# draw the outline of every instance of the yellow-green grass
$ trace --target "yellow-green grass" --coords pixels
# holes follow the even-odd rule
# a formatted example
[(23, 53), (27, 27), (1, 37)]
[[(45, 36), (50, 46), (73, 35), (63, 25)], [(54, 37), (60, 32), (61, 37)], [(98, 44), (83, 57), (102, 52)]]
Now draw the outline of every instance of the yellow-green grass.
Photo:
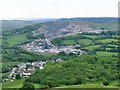
[(95, 39), (99, 36), (92, 35), (84, 35), (92, 39)]
[(0, 73), (0, 80), (2, 77), (2, 73)]
[(120, 38), (120, 36), (116, 35), (113, 35), (113, 37)]
[(32, 59), (33, 57), (31, 55), (25, 54), (20, 54), (21, 57), (28, 58)]
[(67, 86), (55, 87), (58, 88), (119, 88), (116, 86), (112, 86), (108, 85), (110, 86), (106, 86), (99, 84), (83, 84), (79, 85), (73, 85)]
[[(12, 66), (22, 63), (20, 62), (4, 62), (6, 63), (2, 63), (3, 68), (5, 66)], [(0, 64), (1, 64), (1, 63), (0, 62)]]
[(2, 89), (2, 83), (0, 83), (0, 90)]
[[(17, 80), (12, 81), (14, 82), (9, 81), (3, 82), (2, 87), (3, 88), (21, 88), (25, 79), (24, 77), (23, 79)], [(40, 88), (42, 86), (39, 84), (31, 83), (34, 84), (35, 88)]]
[(22, 87), (23, 83), (23, 81), (26, 79), (22, 79), (18, 80), (14, 80), (13, 82), (9, 81), (3, 82), (2, 87), (3, 88), (18, 88)]
[(22, 44), (22, 43), (30, 41), (25, 35), (17, 35), (13, 36), (9, 36), (7, 40), (5, 41), (8, 42), (9, 46), (13, 46), (18, 44)]
[(101, 46), (102, 45), (93, 45), (85, 47), (87, 49), (92, 50), (97, 48)]
[(88, 39), (81, 39), (77, 41), (81, 44), (79, 45), (82, 45), (86, 46), (92, 44), (92, 40)]
[(118, 47), (118, 45), (107, 44), (109, 45), (107, 46), (111, 46)]
[(111, 50), (111, 48), (106, 48), (106, 50)]
[(66, 40), (62, 42), (66, 45), (74, 45), (75, 43), (75, 41), (73, 40)]
[(118, 53), (109, 52), (103, 51), (98, 51), (96, 52), (97, 56), (102, 56), (109, 57), (115, 55), (116, 55), (117, 57)]
[(108, 42), (106, 43), (111, 42), (113, 41), (114, 42), (118, 42), (118, 40), (116, 39), (104, 39), (103, 40), (99, 40), (97, 41), (105, 43)]
[(119, 83), (120, 81), (116, 80), (114, 81), (113, 81), (109, 84), (112, 86), (119, 86)]

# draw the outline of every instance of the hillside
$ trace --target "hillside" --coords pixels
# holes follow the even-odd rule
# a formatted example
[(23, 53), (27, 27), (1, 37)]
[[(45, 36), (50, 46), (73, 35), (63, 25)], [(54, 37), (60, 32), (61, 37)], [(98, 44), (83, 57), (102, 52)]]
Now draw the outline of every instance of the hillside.
[(86, 32), (90, 32), (99, 33), (105, 30), (107, 30), (116, 31), (117, 29), (117, 18), (74, 18), (70, 19), (62, 19), (55, 21), (48, 22), (42, 23), (42, 27), (32, 33), (34, 33), (34, 35), (37, 35), (41, 33), (45, 34), (46, 38), (50, 38), (48, 39), (59, 37), (66, 35), (71, 35), (72, 33), (72, 35), (77, 33)]
[(9, 30), (13, 30), (17, 28), (21, 28), (25, 26), (33, 24), (33, 22), (32, 21), (28, 21), (18, 20), (2, 20), (2, 30), (4, 31)]
[(2, 21), (2, 29), (3, 31), (12, 30), (20, 28), (24, 28), (22, 27), (26, 26), (38, 23), (42, 23), (50, 21), (55, 21), (59, 19), (33, 19), (35, 18), (31, 19), (19, 20), (1, 20), (0, 21)]
[(118, 84), (117, 82), (119, 78), (118, 74), (119, 74), (118, 70), (119, 66), (117, 62), (118, 60), (118, 54), (119, 46), (118, 39), (120, 38), (117, 32), (117, 18), (73, 18), (71, 19), (62, 19), (58, 20), (39, 23), (34, 23), (30, 25), (24, 24), (25, 26), (11, 30), (3, 32), (2, 40), (2, 44), (1, 46), (3, 50), (2, 53), (2, 65), (2, 72), (1, 76), (4, 79), (0, 81), (3, 82), (3, 88), (18, 88), (22, 87), (25, 83), (30, 84), (29, 86), (33, 85), (38, 88), (70, 88), (68, 87), (82, 88), (86, 87), (87, 88), (92, 87), (90, 88), (95, 88), (99, 87), (104, 88), (117, 88)]

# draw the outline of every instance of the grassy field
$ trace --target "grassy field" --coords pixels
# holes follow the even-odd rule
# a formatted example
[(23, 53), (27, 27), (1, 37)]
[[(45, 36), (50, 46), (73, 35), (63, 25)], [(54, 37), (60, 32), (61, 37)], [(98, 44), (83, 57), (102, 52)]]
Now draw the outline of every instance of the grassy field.
[(30, 41), (25, 35), (17, 35), (13, 36), (7, 37), (9, 38), (5, 41), (8, 42), (9, 46), (13, 46), (18, 44), (22, 44), (22, 43)]
[(33, 57), (31, 55), (25, 54), (20, 54), (20, 56), (25, 58), (32, 59)]
[(84, 35), (92, 39), (96, 39), (98, 36), (94, 35)]
[(97, 48), (101, 46), (102, 45), (94, 45), (85, 47), (87, 49), (92, 50)]
[(96, 56), (100, 56), (111, 57), (112, 55), (116, 55), (117, 57), (118, 53), (107, 52), (103, 51), (99, 51), (95, 53), (98, 55)]
[[(12, 81), (14, 82), (8, 81), (7, 81), (2, 84), (2, 88), (21, 88), (25, 79), (24, 77), (23, 79), (17, 80)], [(34, 83), (35, 88), (40, 88), (42, 86), (40, 84), (36, 84)]]
[(98, 40), (99, 42), (103, 42), (104, 43), (113, 41), (116, 42), (119, 40), (115, 39), (104, 39), (102, 40)]
[[(101, 83), (91, 84), (87, 84), (75, 85), (65, 86), (55, 87), (58, 88), (117, 88), (118, 82), (119, 81), (114, 81), (112, 82), (111, 82), (109, 86), (105, 86), (100, 84)], [(22, 87), (23, 83), (25, 79), (24, 77), (23, 79), (17, 80), (12, 81), (14, 82), (8, 81), (4, 82), (2, 85), (3, 88), (18, 88)], [(36, 88), (40, 88), (41, 86), (42, 85), (38, 84), (33, 83), (35, 87)]]
[(107, 46), (111, 46), (118, 47), (118, 45), (107, 44), (109, 45)]
[(109, 84), (112, 86), (118, 86), (119, 85), (119, 81), (117, 80), (114, 81)]
[(71, 45), (75, 44), (75, 41), (73, 40), (66, 40), (62, 42), (66, 45)]
[[(5, 66), (12, 66), (22, 63), (20, 62), (4, 62), (6, 63), (2, 63), (3, 68)], [(1, 64), (1, 63), (0, 62), (0, 64)]]
[(82, 45), (86, 46), (92, 44), (92, 40), (86, 39), (81, 39), (77, 41), (81, 44), (79, 45)]
[(22, 80), (14, 80), (12, 83), (11, 81), (7, 81), (2, 84), (2, 88), (18, 88), (22, 87), (22, 86), (24, 79), (20, 79)]
[(56, 87), (59, 88), (119, 88), (117, 86), (113, 86), (109, 85), (111, 86), (106, 86), (99, 84), (84, 84), (80, 85), (74, 85), (66, 86)]

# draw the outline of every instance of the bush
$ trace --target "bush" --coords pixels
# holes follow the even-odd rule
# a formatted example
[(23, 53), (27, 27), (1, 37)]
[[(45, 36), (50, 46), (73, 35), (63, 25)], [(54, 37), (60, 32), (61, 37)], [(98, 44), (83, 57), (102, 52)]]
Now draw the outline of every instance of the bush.
[(109, 84), (109, 81), (108, 80), (104, 78), (102, 84), (106, 86), (110, 85)]
[(21, 79), (20, 74), (16, 74), (15, 78), (17, 79)]
[(49, 80), (47, 80), (46, 82), (46, 86), (47, 85), (51, 88), (54, 86), (53, 81)]
[(22, 90), (34, 90), (35, 88), (36, 87), (32, 84), (28, 82), (24, 82), (22, 88), (19, 89)]

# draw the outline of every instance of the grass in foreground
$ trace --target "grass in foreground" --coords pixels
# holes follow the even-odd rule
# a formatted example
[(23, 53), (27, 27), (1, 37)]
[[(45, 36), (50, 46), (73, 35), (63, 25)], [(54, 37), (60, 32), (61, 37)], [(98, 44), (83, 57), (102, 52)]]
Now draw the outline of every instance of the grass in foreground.
[(66, 86), (56, 87), (59, 88), (119, 88), (116, 86), (106, 86), (99, 84), (83, 84), (81, 85), (74, 85)]
[[(75, 85), (65, 86), (55, 87), (58, 88), (118, 88), (117, 84), (118, 86), (118, 81), (114, 81), (109, 84), (111, 85), (105, 86), (99, 83), (93, 84), (87, 84)], [(3, 88), (21, 88), (25, 79), (24, 77), (23, 79), (17, 80), (12, 81), (14, 82), (9, 81), (3, 82), (2, 87)], [(37, 88), (41, 88), (42, 86), (42, 85), (34, 83), (33, 83), (36, 89)]]
[[(3, 88), (21, 88), (25, 79), (24, 77), (23, 79), (17, 80), (12, 81), (14, 82), (9, 81), (3, 82), (2, 87)], [(41, 86), (42, 85), (38, 84), (33, 83), (35, 87), (36, 88), (40, 88)]]

